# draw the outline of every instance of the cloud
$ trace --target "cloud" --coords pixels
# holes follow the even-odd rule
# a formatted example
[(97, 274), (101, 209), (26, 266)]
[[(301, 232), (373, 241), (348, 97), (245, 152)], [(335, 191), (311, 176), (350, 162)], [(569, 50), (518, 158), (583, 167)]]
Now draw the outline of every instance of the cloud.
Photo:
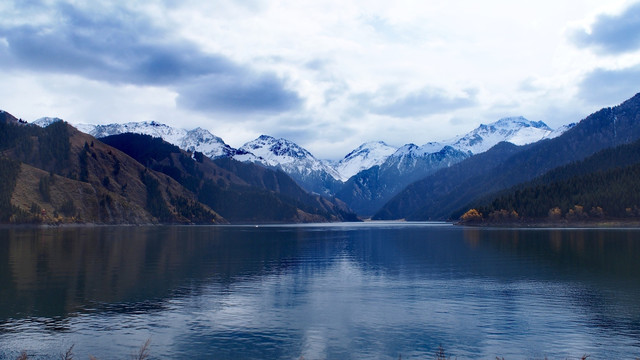
[(246, 72), (208, 76), (199, 78), (179, 88), (178, 105), (194, 110), (207, 111), (218, 111), (234, 113), (255, 112), (271, 113), (289, 111), (299, 107), (302, 101), (296, 92), (285, 89), (282, 80), (270, 73), (259, 73)]
[(582, 80), (579, 85), (579, 95), (582, 99), (594, 104), (603, 105), (610, 104), (608, 105), (617, 104), (631, 97), (640, 91), (640, 64), (632, 67), (618, 70), (597, 69), (587, 74)]
[(0, 37), (6, 45), (0, 53), (0, 63), (6, 66), (40, 72), (70, 74), (113, 84), (129, 84), (141, 86), (163, 86), (179, 91), (179, 103), (191, 109), (206, 111), (238, 112), (269, 111), (284, 111), (297, 107), (301, 101), (296, 93), (286, 89), (284, 81), (272, 73), (260, 73), (245, 65), (238, 64), (222, 55), (206, 53), (187, 41), (173, 37), (169, 31), (156, 26), (143, 14), (129, 11), (123, 8), (97, 9), (92, 12), (83, 10), (68, 4), (56, 4), (53, 18), (47, 26), (25, 24), (12, 26), (0, 26)]
[(570, 40), (577, 46), (583, 48), (592, 48), (597, 52), (603, 54), (618, 54), (635, 51), (640, 49), (640, 3), (637, 3), (627, 8), (624, 12), (618, 15), (600, 15), (591, 26), (591, 32), (588, 32), (583, 29), (577, 29), (569, 34)]
[(387, 115), (395, 117), (416, 117), (449, 112), (455, 110), (472, 106), (476, 104), (477, 89), (464, 90), (465, 96), (452, 96), (446, 93), (444, 90), (430, 87), (426, 87), (416, 91), (409, 93), (390, 102), (385, 101), (389, 97), (392, 90), (388, 89), (384, 89), (372, 96), (364, 95), (360, 95), (360, 102), (368, 103), (370, 111), (378, 114)]

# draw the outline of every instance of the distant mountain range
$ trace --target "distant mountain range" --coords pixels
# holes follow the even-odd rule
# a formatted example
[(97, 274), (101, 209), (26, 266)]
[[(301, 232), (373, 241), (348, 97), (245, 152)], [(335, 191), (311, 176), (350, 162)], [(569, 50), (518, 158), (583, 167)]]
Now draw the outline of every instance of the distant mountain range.
[[(269, 168), (280, 169), (289, 175), (305, 190), (325, 196), (336, 196), (344, 201), (359, 214), (370, 215), (407, 185), (444, 167), (450, 166), (471, 156), (485, 151), (500, 142), (507, 141), (517, 145), (522, 145), (558, 136), (573, 125), (566, 126), (554, 131), (541, 121), (534, 122), (521, 117), (502, 118), (493, 123), (480, 126), (467, 134), (443, 142), (430, 142), (423, 145), (407, 144), (399, 148), (394, 147), (379, 141), (362, 144), (339, 161), (335, 162), (318, 159), (308, 151), (291, 141), (263, 135), (237, 149), (232, 148), (220, 138), (201, 128), (190, 130), (178, 129), (154, 122), (97, 125), (77, 124), (78, 129), (98, 138), (131, 132), (159, 137), (187, 151), (198, 151), (213, 159), (229, 157), (239, 161), (256, 163)], [(56, 118), (42, 118), (33, 123), (43, 126), (51, 123)]]
[(589, 116), (559, 136), (523, 146), (517, 146), (510, 144), (499, 144), (483, 154), (471, 157), (451, 167), (443, 169), (409, 185), (389, 201), (374, 215), (374, 219), (407, 219), (411, 220), (446, 219), (454, 217), (480, 199), (490, 197), (494, 193), (531, 180), (559, 167), (584, 159), (601, 150), (633, 142), (640, 139), (640, 94), (615, 107), (603, 109)]
[[(163, 187), (166, 209), (161, 212), (149, 211), (150, 204), (137, 199), (137, 209), (145, 209), (138, 221), (149, 219), (193, 222), (201, 217), (236, 222), (323, 221), (356, 220), (354, 213), (375, 219), (439, 220), (454, 219), (473, 207), (497, 214), (509, 214), (526, 201), (528, 205), (518, 208), (526, 214), (543, 214), (551, 210), (542, 208), (557, 200), (547, 196), (544, 203), (531, 196), (551, 185), (569, 187), (567, 177), (544, 183), (526, 183), (543, 176), (564, 171), (559, 168), (584, 159), (600, 151), (640, 140), (640, 93), (617, 107), (603, 109), (576, 123), (553, 130), (542, 121), (530, 121), (522, 117), (504, 118), (490, 124), (484, 124), (464, 135), (445, 141), (403, 145), (397, 148), (379, 141), (362, 144), (339, 161), (320, 160), (304, 148), (288, 140), (263, 135), (237, 149), (230, 147), (220, 138), (202, 129), (184, 130), (153, 122), (101, 125), (77, 125), (86, 134), (85, 141), (111, 147), (111, 153), (122, 152), (148, 172), (159, 184), (138, 174), (147, 190)], [(87, 171), (82, 170), (85, 165), (109, 156), (80, 144), (78, 135), (70, 136), (72, 153), (70, 163), (47, 149), (60, 147), (60, 141), (47, 134), (64, 124), (73, 135), (75, 130), (56, 118), (43, 118), (36, 121), (42, 128), (20, 122), (3, 111), (7, 133), (0, 137), (1, 150), (4, 157), (72, 180), (88, 182), (96, 189), (100, 176), (112, 192), (114, 183), (122, 186), (118, 179)], [(574, 183), (592, 184), (615, 178), (619, 194), (629, 194), (634, 188), (629, 185), (636, 169), (620, 170), (594, 165), (598, 160), (589, 160), (589, 173), (571, 170), (573, 175), (586, 177)], [(566, 198), (558, 207), (562, 213), (570, 214), (569, 199), (596, 199), (604, 204), (612, 204), (611, 200), (601, 200), (609, 193), (601, 188), (593, 188), (578, 198)], [(640, 162), (640, 155), (625, 149), (613, 151), (622, 159), (609, 162), (631, 167)], [(640, 215), (640, 205), (630, 201), (624, 208)], [(175, 201), (177, 197), (198, 205), (196, 211)], [(508, 189), (526, 189), (527, 198), (519, 198), (520, 193)], [(12, 136), (14, 129), (26, 129), (26, 135)], [(176, 186), (184, 188), (178, 197), (171, 189)], [(619, 215), (623, 211), (617, 208), (606, 210)], [(43, 155), (35, 156), (36, 149), (44, 149)], [(174, 181), (177, 185), (163, 185), (163, 181)], [(45, 162), (46, 155), (55, 160), (50, 164)], [(593, 205), (594, 215), (602, 207)], [(17, 207), (27, 212), (25, 203)], [(607, 172), (605, 177), (593, 173)]]
[[(213, 159), (220, 157), (233, 157), (240, 161), (257, 162), (269, 167), (278, 167), (290, 174), (308, 175), (312, 172), (324, 172), (337, 180), (344, 182), (359, 172), (384, 163), (391, 156), (402, 158), (420, 158), (440, 151), (447, 146), (470, 155), (482, 153), (503, 140), (518, 145), (522, 145), (538, 141), (545, 138), (552, 138), (560, 135), (574, 124), (562, 127), (555, 131), (550, 128), (542, 121), (534, 122), (521, 117), (502, 118), (492, 124), (482, 125), (470, 132), (447, 141), (427, 143), (421, 146), (410, 144), (397, 148), (380, 141), (364, 143), (337, 162), (319, 160), (308, 151), (288, 139), (277, 139), (267, 135), (263, 135), (237, 149), (232, 148), (220, 138), (201, 128), (189, 130), (175, 128), (152, 121), (148, 122), (113, 123), (104, 125), (76, 124), (76, 128), (97, 138), (126, 133), (137, 133), (158, 137), (187, 151), (199, 151)], [(62, 119), (45, 117), (32, 122), (43, 127)]]

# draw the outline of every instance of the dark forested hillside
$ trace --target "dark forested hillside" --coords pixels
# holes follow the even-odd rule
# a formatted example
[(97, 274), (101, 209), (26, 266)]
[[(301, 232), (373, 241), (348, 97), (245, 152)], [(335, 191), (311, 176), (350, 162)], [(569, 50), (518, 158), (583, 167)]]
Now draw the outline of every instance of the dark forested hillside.
[(628, 218), (640, 215), (638, 211), (640, 207), (640, 140), (633, 143), (603, 150), (581, 161), (557, 168), (532, 181), (501, 192), (490, 199), (471, 204), (453, 214), (451, 218), (457, 218), (470, 208), (476, 208), (486, 221), (513, 221), (516, 214), (519, 221), (538, 220), (579, 220), (610, 218)]
[[(475, 163), (475, 156), (452, 167), (441, 171), (411, 185), (388, 203), (378, 213), (375, 218), (384, 219), (405, 218), (414, 220), (435, 219), (446, 219), (453, 212), (476, 199), (537, 177), (556, 167), (580, 160), (603, 149), (631, 142), (640, 138), (640, 93), (617, 107), (603, 109), (589, 116), (561, 136), (550, 140), (543, 140), (513, 154), (497, 165), (488, 165), (478, 170), (466, 167)], [(457, 177), (456, 174), (469, 173), (468, 176)]]

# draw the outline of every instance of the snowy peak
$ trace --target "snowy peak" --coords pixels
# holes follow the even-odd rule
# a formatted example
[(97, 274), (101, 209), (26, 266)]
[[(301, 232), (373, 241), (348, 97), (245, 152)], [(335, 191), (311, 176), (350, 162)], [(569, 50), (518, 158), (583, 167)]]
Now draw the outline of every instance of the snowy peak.
[(226, 157), (232, 156), (235, 152), (235, 150), (225, 143), (221, 138), (214, 135), (207, 130), (199, 127), (195, 129), (187, 131), (180, 141), (179, 147), (189, 151), (199, 151), (211, 158)]
[(334, 166), (339, 175), (340, 175), (342, 181), (346, 181), (351, 177), (359, 172), (370, 168), (377, 165), (381, 165), (387, 158), (397, 151), (397, 148), (391, 146), (381, 141), (377, 141), (363, 144), (348, 154)]
[(235, 150), (229, 146), (220, 138), (201, 128), (189, 130), (174, 128), (168, 125), (153, 121), (149, 122), (132, 122), (121, 124), (94, 125), (88, 124), (77, 124), (76, 127), (81, 131), (89, 134), (97, 138), (126, 133), (132, 133), (148, 135), (160, 138), (187, 151), (198, 151), (211, 158), (230, 156), (235, 153)]
[(454, 139), (449, 142), (451, 146), (459, 150), (477, 154), (486, 151), (500, 142), (505, 141), (510, 142), (516, 145), (523, 145), (536, 142), (546, 137), (554, 131), (541, 121), (530, 121), (523, 117), (508, 117), (489, 124), (482, 124), (477, 128), (462, 137)]
[(261, 135), (260, 137), (243, 145), (240, 149), (253, 154), (262, 159), (266, 166), (275, 166), (282, 164), (294, 163), (298, 160), (312, 159), (317, 161), (314, 156), (305, 149), (290, 141), (282, 138), (278, 139), (267, 135)]
[(33, 124), (44, 128), (55, 122), (63, 121), (62, 119), (55, 117), (42, 117), (32, 122)]
[(517, 117), (508, 117), (502, 118), (495, 122), (489, 125), (497, 128), (506, 129), (511, 129), (516, 130), (520, 128), (534, 127), (535, 128), (551, 131), (552, 129), (547, 126), (543, 121), (531, 121), (521, 116)]
[(318, 176), (323, 177), (327, 175), (336, 180), (340, 180), (340, 177), (336, 170), (329, 166), (324, 162), (316, 158), (308, 151), (295, 143), (285, 139), (279, 139), (266, 135), (262, 135), (256, 139), (245, 144), (238, 150), (238, 154), (234, 155), (234, 159), (241, 161), (250, 161), (257, 162), (270, 167), (277, 167), (296, 178), (304, 178), (310, 176)]
[(516, 145), (523, 145), (538, 141), (552, 134), (554, 131), (541, 121), (530, 121), (523, 117), (508, 117), (489, 124), (482, 124), (477, 128), (463, 136), (457, 137), (451, 140), (439, 142), (430, 142), (420, 146), (413, 144), (407, 144), (399, 148), (392, 156), (401, 158), (412, 157), (422, 157), (439, 152), (448, 147), (471, 154), (477, 154), (485, 151), (502, 141), (510, 142)]

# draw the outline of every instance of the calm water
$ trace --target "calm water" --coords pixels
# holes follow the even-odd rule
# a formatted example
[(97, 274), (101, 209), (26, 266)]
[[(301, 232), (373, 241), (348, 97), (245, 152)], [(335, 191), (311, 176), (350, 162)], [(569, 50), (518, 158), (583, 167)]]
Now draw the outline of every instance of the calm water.
[(306, 226), (170, 227), (114, 227), (43, 229), (0, 229), (0, 358), (15, 359), (24, 349), (31, 358), (56, 358), (73, 344), (75, 358), (127, 359), (150, 337), (152, 358), (227, 359), (374, 359), (433, 359), (439, 345), (456, 358), (577, 358), (587, 353), (593, 358), (640, 358), (640, 230), (547, 230), (471, 229), (442, 224), (382, 224)]

